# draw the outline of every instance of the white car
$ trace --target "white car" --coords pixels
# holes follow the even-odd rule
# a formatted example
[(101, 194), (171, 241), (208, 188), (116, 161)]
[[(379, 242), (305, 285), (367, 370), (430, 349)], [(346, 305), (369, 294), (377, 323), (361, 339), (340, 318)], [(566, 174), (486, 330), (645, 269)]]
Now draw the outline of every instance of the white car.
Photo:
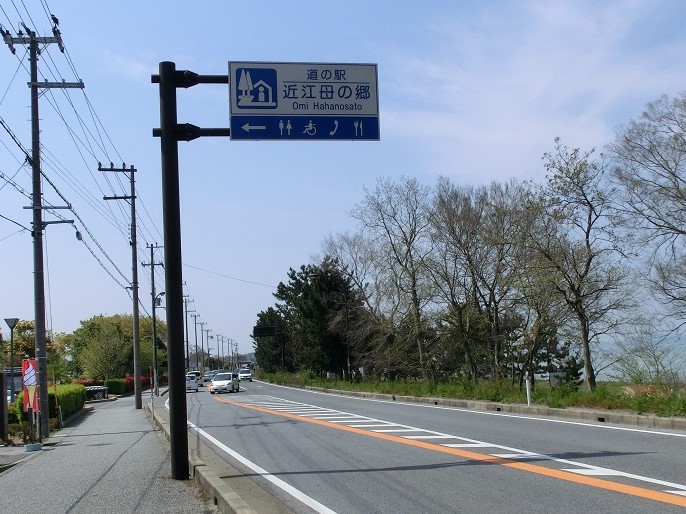
[(233, 372), (225, 372), (216, 374), (210, 383), (208, 388), (211, 394), (215, 393), (219, 394), (223, 392), (238, 392), (240, 389), (238, 375), (235, 371)]
[(186, 391), (193, 390), (197, 393), (199, 389), (198, 386), (197, 377), (194, 373), (189, 373), (185, 375), (186, 389)]
[(197, 385), (203, 385), (202, 373), (200, 371), (194, 370), (192, 370), (187, 372), (187, 375), (191, 374), (195, 376), (196, 378)]
[(247, 380), (251, 382), (252, 382), (252, 375), (250, 369), (246, 368), (243, 368), (238, 371), (238, 376), (239, 380)]

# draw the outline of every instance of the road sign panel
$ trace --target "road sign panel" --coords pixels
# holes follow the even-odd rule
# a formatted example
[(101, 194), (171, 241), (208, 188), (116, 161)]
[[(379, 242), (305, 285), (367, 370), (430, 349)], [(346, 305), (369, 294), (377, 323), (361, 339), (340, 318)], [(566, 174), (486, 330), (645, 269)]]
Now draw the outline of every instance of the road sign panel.
[(268, 139), (275, 140), (379, 140), (377, 69), (375, 64), (270, 63), (249, 62), (229, 62), (229, 70), (231, 139), (248, 140)]
[(276, 140), (379, 140), (379, 124), (378, 117), (368, 116), (347, 117), (327, 116), (231, 116), (231, 139), (248, 140), (265, 139)]

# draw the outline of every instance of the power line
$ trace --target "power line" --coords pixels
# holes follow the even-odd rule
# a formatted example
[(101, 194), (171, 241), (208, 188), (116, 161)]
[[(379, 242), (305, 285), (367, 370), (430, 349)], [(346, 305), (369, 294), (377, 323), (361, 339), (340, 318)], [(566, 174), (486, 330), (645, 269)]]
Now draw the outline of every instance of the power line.
[(28, 228), (13, 220), (0, 214), (0, 218), (2, 218), (22, 228), (22, 229), (26, 231), (31, 231)]
[(207, 273), (212, 274), (233, 280), (260, 286), (267, 287), (275, 290), (277, 286), (270, 285), (240, 278), (231, 276), (217, 272), (198, 267), (188, 264), (184, 263), (184, 266), (201, 271)]

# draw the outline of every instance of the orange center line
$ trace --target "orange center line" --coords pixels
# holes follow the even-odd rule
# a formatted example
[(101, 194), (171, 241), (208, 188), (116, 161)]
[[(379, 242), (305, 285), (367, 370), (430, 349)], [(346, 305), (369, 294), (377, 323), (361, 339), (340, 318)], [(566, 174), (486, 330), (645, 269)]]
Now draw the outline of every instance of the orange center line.
[(454, 448), (401, 437), (385, 433), (376, 432), (329, 422), (324, 420), (305, 417), (295, 414), (288, 413), (220, 398), (214, 398), (221, 402), (265, 413), (314, 424), (347, 432), (433, 451), (460, 457), (471, 460), (495, 464), (552, 478), (612, 491), (682, 507), (686, 507), (686, 497), (654, 490), (613, 482), (598, 478), (586, 476), (542, 466), (474, 452), (458, 448)]

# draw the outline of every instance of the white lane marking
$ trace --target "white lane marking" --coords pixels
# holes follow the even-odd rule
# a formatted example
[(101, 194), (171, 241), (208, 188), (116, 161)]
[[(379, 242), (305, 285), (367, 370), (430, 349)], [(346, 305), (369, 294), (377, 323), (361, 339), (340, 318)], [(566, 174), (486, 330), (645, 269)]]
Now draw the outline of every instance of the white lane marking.
[[(540, 422), (546, 422), (564, 424), (611, 430), (642, 433), (683, 438), (686, 438), (686, 433), (680, 433), (616, 426), (586, 422), (573, 421), (507, 413), (472, 410), (456, 407), (432, 405), (370, 398), (363, 398), (355, 396), (349, 396), (342, 394), (335, 395), (348, 399), (397, 405), (444, 410), (448, 410), (478, 415), (505, 417), (535, 421)], [(276, 384), (270, 384), (271, 386), (315, 394), (332, 396), (332, 393), (308, 390)]]
[[(418, 428), (399, 428), (397, 429), (376, 429), (372, 430), (373, 432), (384, 433), (392, 433), (413, 432), (421, 432), (425, 430)], [(397, 425), (400, 426), (402, 425)]]
[[(620, 476), (677, 490), (686, 490), (686, 485), (675, 483), (587, 464), (520, 449), (433, 431), (415, 427), (388, 422), (378, 419), (337, 411), (341, 415), (342, 421), (332, 421), (348, 426), (360, 423), (364, 420), (372, 422), (388, 423), (388, 427), (402, 427), (385, 430), (374, 429), (370, 431), (377, 432), (421, 432), (435, 436), (442, 436), (466, 442), (457, 444), (451, 443), (436, 443), (442, 446), (456, 448), (495, 448), (507, 451), (507, 454), (495, 453), (490, 455), (497, 456), (503, 456), (510, 459), (535, 458), (563, 464), (574, 467), (565, 470), (573, 473), (603, 476)], [(249, 397), (243, 397), (242, 402), (250, 405), (253, 399)], [(404, 436), (400, 433), (400, 437), (409, 438), (414, 436)], [(301, 403), (302, 407), (310, 405)], [(291, 404), (291, 400), (284, 400)], [(352, 416), (346, 420), (345, 416)], [(277, 399), (275, 396), (270, 398)]]
[(599, 468), (597, 469), (562, 469), (565, 471), (581, 475), (588, 476), (624, 476), (624, 473), (619, 471)]
[[(386, 423), (373, 423), (369, 424), (353, 424), (347, 425), (353, 428), (365, 428), (384, 427), (393, 426), (393, 425)], [(420, 436), (416, 436), (414, 437), (418, 437)]]
[[(243, 464), (257, 474), (258, 474), (296, 499), (311, 508), (316, 512), (322, 514), (337, 514), (336, 512), (323, 505), (301, 491), (297, 489), (280, 479), (272, 475), (262, 468), (233, 450), (223, 443), (203, 430), (193, 423), (187, 420), (187, 425), (193, 430), (235, 459)], [(164, 406), (169, 411), (169, 399), (166, 399)]]
[(188, 426), (193, 430), (235, 459), (247, 467), (307, 506), (311, 508), (316, 512), (322, 514), (336, 514), (336, 512), (330, 509), (299, 490), (271, 474), (256, 464), (239, 454), (217, 439), (198, 427), (188, 420)]
[[(506, 459), (519, 459), (517, 460), (534, 459), (539, 460), (546, 457), (537, 454), (523, 453), (503, 453), (501, 454), (490, 454), (493, 456)], [(547, 460), (549, 459), (544, 459)]]
[(487, 443), (449, 443), (445, 444), (441, 444), (441, 446), (446, 446), (449, 448), (493, 448), (494, 445)]
[(409, 435), (404, 438), (418, 440), (439, 439), (451, 439), (455, 438), (453, 436), (445, 435)]

